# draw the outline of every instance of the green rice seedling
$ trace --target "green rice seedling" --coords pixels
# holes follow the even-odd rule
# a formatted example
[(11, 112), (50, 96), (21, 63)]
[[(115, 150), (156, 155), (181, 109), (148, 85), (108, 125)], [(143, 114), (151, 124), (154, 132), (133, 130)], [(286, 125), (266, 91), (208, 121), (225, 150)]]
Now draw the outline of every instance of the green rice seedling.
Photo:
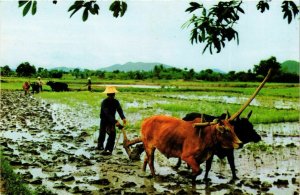
[[(134, 123), (132, 128), (137, 128), (136, 124), (140, 124), (143, 119), (152, 115), (161, 114), (165, 114), (181, 118), (186, 114), (192, 112), (199, 112), (217, 116), (223, 113), (227, 110), (232, 114), (239, 110), (243, 102), (237, 103), (225, 103), (217, 99), (208, 101), (198, 98), (202, 95), (219, 97), (217, 95), (232, 97), (232, 93), (228, 92), (224, 92), (218, 93), (217, 91), (207, 92), (199, 91), (193, 92), (189, 91), (185, 92), (181, 91), (168, 91), (160, 90), (153, 92), (153, 89), (138, 89), (131, 91), (126, 91), (128, 88), (117, 88), (121, 92), (116, 95), (116, 98), (120, 101), (126, 116), (131, 123)], [(257, 99), (261, 104), (257, 106), (249, 106), (243, 113), (241, 117), (245, 116), (250, 110), (254, 110), (250, 120), (254, 123), (267, 123), (293, 121), (298, 121), (299, 117), (299, 110), (291, 109), (278, 109), (274, 108), (274, 102), (278, 100), (283, 99), (284, 101), (297, 102), (296, 98), (282, 98), (275, 96), (266, 96), (260, 94)], [(76, 91), (72, 91), (70, 92), (43, 92), (34, 96), (50, 101), (65, 104), (79, 111), (83, 109), (88, 110), (91, 117), (99, 118), (100, 104), (103, 99), (107, 96), (100, 92)], [(244, 95), (239, 95), (239, 97), (243, 97), (246, 99), (250, 96), (246, 94)], [(252, 94), (254, 88), (250, 90)], [(181, 98), (173, 98), (175, 97), (183, 97)]]
[(99, 126), (94, 126), (96, 125), (90, 127), (86, 129), (85, 128), (85, 132), (89, 134), (90, 135), (94, 134), (97, 130), (98, 132)]
[(249, 150), (251, 152), (255, 152), (262, 151), (270, 153), (273, 151), (273, 146), (264, 142), (260, 141), (262, 142), (254, 143), (249, 143), (246, 145), (244, 147), (245, 150)]

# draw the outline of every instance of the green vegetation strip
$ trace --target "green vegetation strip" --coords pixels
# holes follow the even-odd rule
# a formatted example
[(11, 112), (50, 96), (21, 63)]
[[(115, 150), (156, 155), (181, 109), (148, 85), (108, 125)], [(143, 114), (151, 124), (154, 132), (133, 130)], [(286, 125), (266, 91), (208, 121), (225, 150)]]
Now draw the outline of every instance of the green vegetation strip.
[(34, 190), (30, 189), (30, 187), (26, 184), (25, 183), (22, 177), (14, 172), (13, 168), (10, 164), (8, 160), (6, 160), (4, 155), (3, 154), (1, 149), (0, 151), (0, 158), (1, 178), (4, 180), (5, 194), (14, 195), (37, 195), (41, 194), (46, 195), (51, 195), (55, 194), (53, 193), (47, 189), (46, 188), (45, 186), (40, 186)]
[(14, 173), (13, 169), (9, 163), (4, 157), (1, 152), (0, 156), (1, 164), (1, 178), (4, 179), (5, 183), (5, 190), (6, 194), (10, 194), (19, 195), (17, 194), (30, 195), (35, 193), (26, 185), (25, 185), (23, 180), (20, 176), (15, 173)]
[[(161, 114), (166, 114), (178, 117), (182, 117), (186, 114), (192, 112), (199, 112), (217, 116), (227, 111), (227, 110), (232, 114), (240, 109), (241, 104), (233, 103), (226, 103), (217, 101), (210, 101), (197, 99), (198, 96), (194, 96), (190, 99), (186, 99), (174, 98), (173, 95), (182, 95), (182, 93), (174, 92), (119, 92), (116, 96), (120, 101), (123, 106), (123, 109), (128, 120), (131, 121), (132, 128), (139, 128), (139, 125), (143, 119), (152, 115)], [(89, 117), (98, 118), (100, 109), (100, 103), (106, 96), (105, 94), (97, 92), (63, 92), (57, 93), (47, 92), (43, 92), (34, 96), (55, 103), (65, 104), (76, 110), (81, 111), (83, 110), (88, 111)], [(299, 120), (299, 109), (278, 109), (274, 108), (274, 102), (280, 99), (272, 97), (263, 95), (258, 97), (262, 101), (262, 106), (250, 106), (243, 112), (242, 117), (244, 117), (251, 109), (253, 113), (250, 121), (255, 124), (260, 123), (294, 122)], [(215, 96), (217, 92), (207, 93), (197, 93), (197, 95), (211, 95)], [(296, 102), (297, 99), (289, 98), (283, 98), (282, 100)], [(184, 93), (185, 97), (189, 97), (189, 95), (193, 95), (193, 93)], [(243, 98), (249, 98), (246, 94)]]

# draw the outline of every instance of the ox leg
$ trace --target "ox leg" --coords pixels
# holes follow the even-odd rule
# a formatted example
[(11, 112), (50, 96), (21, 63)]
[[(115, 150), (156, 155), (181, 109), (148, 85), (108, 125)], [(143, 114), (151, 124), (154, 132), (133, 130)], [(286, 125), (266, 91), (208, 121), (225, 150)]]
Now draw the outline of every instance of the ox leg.
[(155, 176), (154, 161), (154, 156), (155, 148), (153, 148), (152, 147), (150, 156), (149, 161), (149, 165), (151, 172), (152, 176), (154, 177)]
[(229, 153), (228, 151), (227, 158), (228, 162), (229, 162), (232, 173), (232, 180), (236, 180), (239, 179), (236, 174), (235, 164), (234, 159), (234, 150), (232, 149)]
[(201, 170), (198, 163), (197, 162), (193, 156), (182, 156), (182, 158), (181, 159), (185, 161), (192, 169), (192, 179), (194, 183), (196, 179), (196, 178), (200, 173), (201, 175)]
[(148, 163), (151, 173), (153, 177), (155, 176), (154, 163), (154, 154), (155, 148), (151, 147), (152, 148), (148, 148), (144, 151), (146, 151), (146, 156), (144, 162), (143, 170), (147, 169), (146, 168), (147, 163)]
[(206, 167), (204, 179), (206, 182), (208, 179), (208, 174), (211, 168), (212, 163), (213, 159), (213, 155), (214, 156), (213, 154), (206, 162)]
[(146, 168), (148, 163), (148, 159), (147, 154), (144, 159), (143, 170), (144, 171), (146, 171)]

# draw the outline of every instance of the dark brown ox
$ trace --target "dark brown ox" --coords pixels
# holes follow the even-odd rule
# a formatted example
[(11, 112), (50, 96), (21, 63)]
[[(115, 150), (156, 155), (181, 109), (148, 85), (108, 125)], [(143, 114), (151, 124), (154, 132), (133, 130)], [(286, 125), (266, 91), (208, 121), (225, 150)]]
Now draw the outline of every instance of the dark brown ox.
[(144, 162), (143, 170), (145, 170), (148, 163), (152, 176), (155, 176), (154, 164), (154, 153), (156, 148), (167, 157), (176, 157), (180, 158), (188, 164), (192, 168), (193, 180), (200, 174), (200, 164), (208, 159), (214, 152), (214, 151), (218, 144), (225, 148), (238, 148), (241, 142), (234, 132), (234, 127), (230, 124), (228, 120), (223, 120), (215, 124), (204, 126), (200, 128), (194, 128), (193, 123), (201, 122), (199, 118), (192, 121), (184, 121), (180, 119), (168, 116), (159, 115), (157, 116), (153, 116), (144, 120), (142, 124), (141, 135), (141, 139), (144, 145), (146, 156)]

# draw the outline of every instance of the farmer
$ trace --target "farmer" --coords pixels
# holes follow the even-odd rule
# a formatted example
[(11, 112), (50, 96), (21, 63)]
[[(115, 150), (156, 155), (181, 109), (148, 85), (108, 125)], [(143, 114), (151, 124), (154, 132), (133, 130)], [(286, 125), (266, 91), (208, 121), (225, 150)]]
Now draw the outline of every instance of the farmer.
[(89, 76), (87, 84), (88, 87), (88, 91), (91, 91), (91, 85), (92, 85), (90, 77)]
[[(120, 128), (122, 127), (118, 120), (116, 120), (115, 115), (117, 111), (119, 115), (122, 120), (124, 126), (126, 123), (126, 119), (124, 115), (123, 111), (119, 102), (115, 97), (115, 93), (117, 93), (118, 92), (114, 86), (107, 86), (104, 92), (102, 92), (107, 94), (107, 98), (103, 100), (101, 104), (100, 117), (100, 128), (98, 140), (98, 144), (97, 149), (100, 150), (105, 150), (101, 153), (104, 155), (111, 155), (114, 147), (116, 135), (116, 130), (115, 126), (119, 127)], [(103, 148), (103, 144), (106, 136), (107, 133), (108, 137), (105, 148)]]
[(29, 94), (30, 84), (28, 81), (25, 81), (22, 87), (25, 93), (25, 95)]
[(41, 92), (42, 91), (42, 87), (43, 83), (41, 79), (42, 78), (38, 76), (37, 78), (38, 78), (37, 82), (39, 86), (39, 91)]

